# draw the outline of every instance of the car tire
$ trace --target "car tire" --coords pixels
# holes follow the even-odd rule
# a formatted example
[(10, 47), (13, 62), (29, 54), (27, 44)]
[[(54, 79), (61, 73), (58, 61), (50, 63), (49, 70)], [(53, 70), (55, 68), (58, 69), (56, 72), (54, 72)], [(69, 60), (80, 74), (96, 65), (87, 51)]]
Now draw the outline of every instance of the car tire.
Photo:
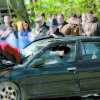
[(0, 100), (20, 100), (20, 92), (19, 88), (15, 83), (11, 82), (4, 82), (0, 83)]

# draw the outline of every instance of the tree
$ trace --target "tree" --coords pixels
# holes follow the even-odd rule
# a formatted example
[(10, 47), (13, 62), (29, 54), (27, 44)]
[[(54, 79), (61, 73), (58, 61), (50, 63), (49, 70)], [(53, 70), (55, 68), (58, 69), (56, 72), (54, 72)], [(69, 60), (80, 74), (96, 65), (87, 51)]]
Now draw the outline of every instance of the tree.
[[(37, 16), (39, 12), (45, 12), (47, 16), (48, 12), (49, 13), (55, 14), (62, 13), (65, 15), (65, 19), (67, 19), (68, 15), (73, 12), (73, 13), (80, 14), (85, 13), (89, 10), (93, 10), (94, 14), (94, 16), (98, 16), (99, 18), (100, 14), (100, 0), (38, 0), (38, 1), (28, 5), (29, 9), (34, 8), (34, 11), (32, 12), (35, 12), (35, 17)], [(34, 16), (32, 19), (35, 20)]]
[(10, 5), (11, 7), (14, 11), (14, 12), (21, 21), (27, 21), (31, 27), (31, 23), (28, 17), (28, 14), (23, 0), (9, 0)]

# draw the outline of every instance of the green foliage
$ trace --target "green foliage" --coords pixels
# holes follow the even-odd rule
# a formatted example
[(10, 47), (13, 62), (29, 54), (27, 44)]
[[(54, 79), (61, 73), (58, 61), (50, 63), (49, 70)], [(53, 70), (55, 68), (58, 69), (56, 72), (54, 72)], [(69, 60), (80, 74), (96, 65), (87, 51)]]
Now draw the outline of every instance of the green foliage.
[(11, 7), (14, 11), (15, 15), (17, 15), (17, 18), (11, 19), (16, 22), (16, 21), (20, 20), (23, 21), (27, 21), (31, 27), (32, 24), (29, 19), (28, 16), (28, 15), (24, 2), (24, 0), (9, 0), (10, 5)]
[(63, 13), (65, 15), (65, 19), (67, 19), (67, 18), (70, 13), (74, 13), (79, 14), (85, 13), (89, 10), (93, 10), (94, 14), (94, 16), (95, 16), (99, 17), (100, 15), (100, 0), (38, 0), (38, 2), (36, 2), (33, 4), (29, 4), (28, 7), (30, 9), (34, 8), (33, 12), (35, 12), (35, 16), (32, 17), (31, 20), (35, 20), (35, 19), (40, 12), (44, 12), (47, 16), (49, 13), (56, 14)]

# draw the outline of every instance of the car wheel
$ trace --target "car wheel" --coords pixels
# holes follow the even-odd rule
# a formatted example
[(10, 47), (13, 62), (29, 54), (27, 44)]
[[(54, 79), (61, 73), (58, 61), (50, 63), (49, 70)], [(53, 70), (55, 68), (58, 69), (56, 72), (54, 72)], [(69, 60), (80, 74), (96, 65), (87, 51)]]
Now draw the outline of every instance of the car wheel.
[(15, 83), (9, 82), (4, 82), (0, 83), (0, 100), (20, 100), (20, 91), (18, 87)]

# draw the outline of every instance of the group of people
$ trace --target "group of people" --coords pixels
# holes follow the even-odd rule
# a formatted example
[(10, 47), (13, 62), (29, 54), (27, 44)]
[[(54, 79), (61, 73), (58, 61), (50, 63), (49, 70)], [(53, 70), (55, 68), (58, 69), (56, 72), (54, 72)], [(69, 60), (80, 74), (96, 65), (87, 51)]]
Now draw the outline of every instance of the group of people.
[(13, 23), (10, 21), (10, 17), (9, 16), (5, 16), (4, 19), (4, 24), (0, 25), (0, 38), (3, 40), (11, 38), (17, 38), (17, 39), (25, 36), (29, 38), (32, 41), (39, 38), (46, 36), (58, 37), (71, 36), (100, 36), (100, 32), (99, 28), (100, 26), (97, 18), (93, 16), (93, 12), (89, 10), (86, 14), (84, 12), (82, 15), (71, 13), (68, 18), (67, 21), (67, 23), (64, 19), (64, 15), (62, 14), (55, 15), (51, 14), (48, 14), (47, 20), (49, 21), (45, 22), (44, 21), (45, 17), (45, 13), (41, 12), (38, 16), (35, 22), (32, 27), (33, 28), (30, 28), (28, 22), (26, 21), (25, 20), (22, 24), (22, 28), (18, 31), (17, 25)]
[[(17, 39), (23, 37), (27, 37), (32, 41), (41, 38), (45, 36), (51, 36), (55, 38), (57, 37), (74, 36), (100, 36), (100, 25), (97, 18), (93, 16), (93, 12), (92, 11), (88, 11), (86, 14), (82, 14), (82, 17), (81, 15), (77, 15), (73, 13), (70, 14), (68, 18), (67, 23), (64, 19), (64, 15), (62, 14), (55, 15), (51, 14), (48, 15), (48, 21), (44, 23), (45, 13), (41, 12), (36, 20), (36, 21), (33, 25), (31, 29), (27, 21), (23, 21), (21, 30), (18, 31), (16, 24), (12, 23), (10, 20), (9, 16), (5, 16), (4, 19), (4, 24), (0, 25), (0, 36), (1, 40), (5, 40), (10, 38)], [(8, 55), (12, 60), (13, 55), (15, 56), (14, 58), (16, 59), (16, 63), (18, 64), (22, 63), (20, 61), (21, 57), (25, 56), (23, 53), (19, 48), (15, 48), (8, 44), (9, 43), (0, 42), (0, 51), (6, 55)], [(58, 56), (59, 54), (61, 52), (58, 52)], [(24, 53), (25, 55), (26, 54), (28, 53)], [(63, 54), (59, 56), (61, 56), (64, 54), (62, 53)]]
[(55, 15), (51, 14), (48, 14), (48, 18), (47, 16), (48, 21), (46, 22), (44, 22), (45, 14), (43, 12), (39, 14), (38, 18), (33, 26), (33, 28), (31, 34), (30, 33), (31, 39), (32, 39), (37, 36), (47, 36), (47, 35), (55, 37), (73, 36), (100, 36), (100, 28), (99, 30), (100, 25), (97, 18), (95, 17), (94, 16), (92, 11), (90, 9), (87, 13), (83, 13), (82, 15), (71, 13), (68, 18), (66, 23), (66, 20), (65, 22), (64, 15), (62, 14)]

